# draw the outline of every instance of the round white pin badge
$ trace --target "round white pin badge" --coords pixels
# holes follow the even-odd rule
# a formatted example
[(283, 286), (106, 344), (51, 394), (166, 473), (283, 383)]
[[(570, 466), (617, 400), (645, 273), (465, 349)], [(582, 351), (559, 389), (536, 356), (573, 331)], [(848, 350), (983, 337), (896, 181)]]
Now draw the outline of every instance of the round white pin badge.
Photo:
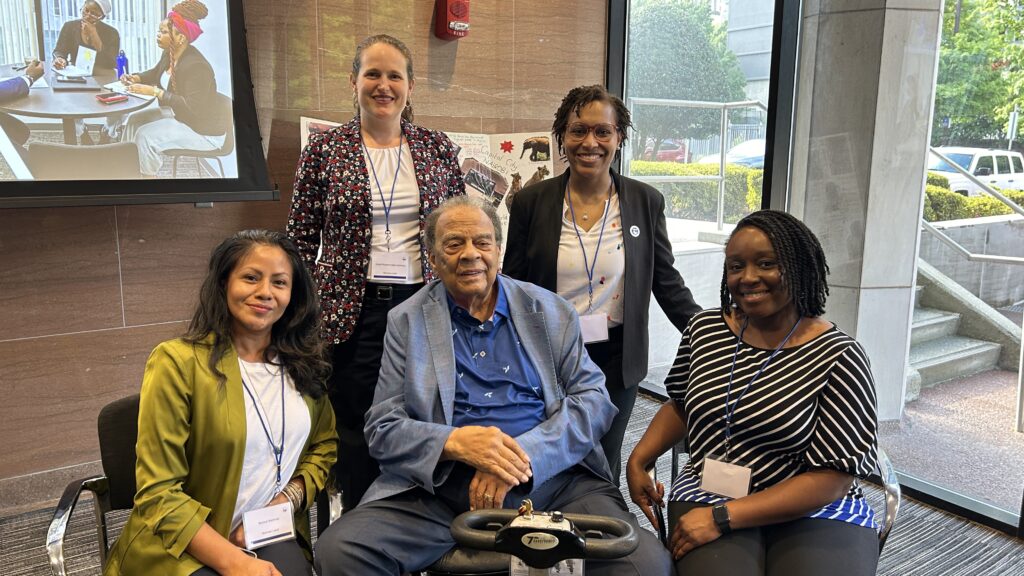
[(630, 234), (635, 238), (639, 237), (640, 233), (640, 230), (638, 226), (634, 225), (630, 227)]

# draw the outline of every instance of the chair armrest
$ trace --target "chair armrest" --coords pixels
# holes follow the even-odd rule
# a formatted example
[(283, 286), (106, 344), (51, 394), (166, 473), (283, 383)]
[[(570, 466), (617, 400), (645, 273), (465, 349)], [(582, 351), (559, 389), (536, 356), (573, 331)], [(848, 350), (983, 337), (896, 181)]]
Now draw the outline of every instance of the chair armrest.
[(901, 487), (893, 465), (885, 451), (880, 446), (877, 450), (877, 459), (879, 474), (885, 493), (885, 511), (883, 523), (879, 532), (879, 553), (881, 553), (887, 538), (892, 529), (901, 504)]
[(68, 523), (80, 496), (82, 491), (85, 490), (93, 492), (97, 500), (96, 506), (99, 506), (99, 500), (109, 492), (109, 483), (106, 476), (94, 476), (73, 481), (67, 486), (58, 503), (48, 529), (46, 541), (46, 549), (53, 576), (66, 576), (63, 552), (63, 545)]

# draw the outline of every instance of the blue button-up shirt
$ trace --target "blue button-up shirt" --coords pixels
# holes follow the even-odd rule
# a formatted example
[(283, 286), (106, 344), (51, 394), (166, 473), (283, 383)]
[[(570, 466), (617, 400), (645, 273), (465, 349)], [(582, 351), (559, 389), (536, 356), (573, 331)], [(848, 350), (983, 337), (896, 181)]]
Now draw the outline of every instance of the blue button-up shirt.
[(540, 378), (521, 343), (511, 319), (508, 303), (500, 282), (495, 282), (498, 289), (496, 305), (491, 319), (482, 323), (448, 297), (453, 331), (452, 335), (457, 377), (453, 416), (453, 424), (458, 427), (471, 425), (496, 426), (508, 435), (515, 437), (531, 429), (545, 419), (545, 408)]

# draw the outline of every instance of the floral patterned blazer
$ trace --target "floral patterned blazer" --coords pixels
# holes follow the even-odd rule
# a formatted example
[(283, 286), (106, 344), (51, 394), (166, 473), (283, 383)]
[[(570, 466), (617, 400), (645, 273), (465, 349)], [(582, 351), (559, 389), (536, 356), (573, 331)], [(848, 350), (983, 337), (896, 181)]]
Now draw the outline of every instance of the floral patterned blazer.
[[(317, 283), (319, 293), (324, 336), (327, 342), (337, 344), (346, 341), (353, 331), (361, 310), (369, 260), (372, 231), (372, 194), (362, 148), (359, 117), (348, 123), (311, 136), (299, 159), (287, 228), (288, 236), (295, 242), (304, 261)], [(402, 120), (401, 128), (410, 150), (421, 199), (419, 216), (423, 274), (426, 283), (435, 278), (429, 265), (424, 240), (425, 221), (430, 212), (449, 197), (466, 193), (457, 156), (459, 148), (444, 133), (426, 129)]]

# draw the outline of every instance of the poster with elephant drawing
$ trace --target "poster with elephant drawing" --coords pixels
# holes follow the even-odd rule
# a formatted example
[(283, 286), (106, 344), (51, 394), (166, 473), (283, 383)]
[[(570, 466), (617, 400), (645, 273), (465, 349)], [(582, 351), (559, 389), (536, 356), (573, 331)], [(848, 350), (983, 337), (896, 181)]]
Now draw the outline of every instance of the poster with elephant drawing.
[(478, 196), (490, 202), (497, 208), (503, 227), (507, 231), (509, 209), (515, 196), (521, 189), (550, 177), (553, 171), (552, 150), (552, 139), (550, 134), (537, 132), (504, 134), (485, 134), (445, 132), (460, 147), (459, 160), (465, 180), (467, 192)]

